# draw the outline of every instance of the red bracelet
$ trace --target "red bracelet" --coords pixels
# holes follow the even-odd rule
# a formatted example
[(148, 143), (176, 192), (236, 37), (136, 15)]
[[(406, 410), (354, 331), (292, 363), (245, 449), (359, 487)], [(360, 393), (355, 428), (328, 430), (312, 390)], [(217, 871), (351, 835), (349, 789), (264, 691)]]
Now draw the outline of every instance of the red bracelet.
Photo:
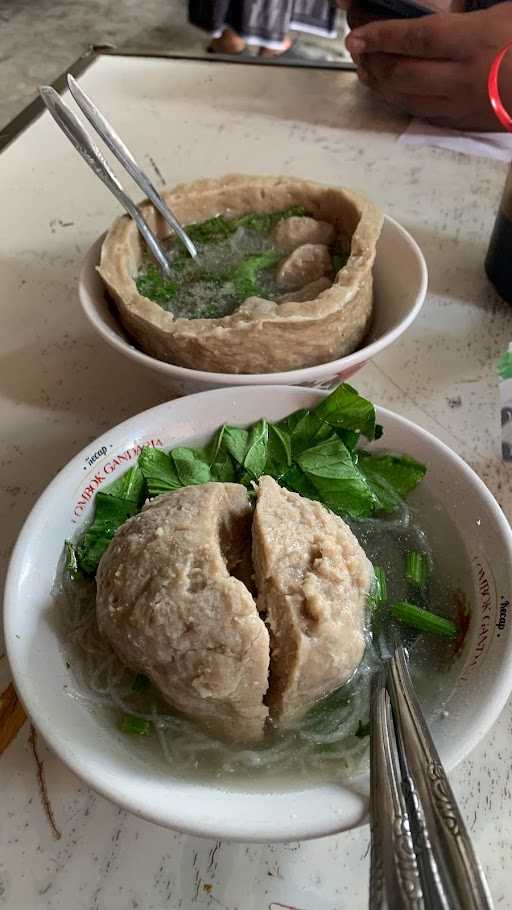
[(499, 89), (499, 76), (501, 65), (508, 51), (512, 49), (512, 41), (498, 53), (491, 66), (488, 79), (488, 94), (494, 111), (501, 124), (510, 132), (512, 132), (512, 118), (507, 111), (502, 101)]

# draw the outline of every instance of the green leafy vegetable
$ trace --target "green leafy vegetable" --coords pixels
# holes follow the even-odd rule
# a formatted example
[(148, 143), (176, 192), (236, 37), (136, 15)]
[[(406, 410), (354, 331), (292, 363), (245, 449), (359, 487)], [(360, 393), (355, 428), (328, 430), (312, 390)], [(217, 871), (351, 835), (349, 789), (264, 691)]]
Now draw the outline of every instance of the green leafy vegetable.
[(410, 626), (420, 631), (436, 635), (447, 638), (455, 638), (457, 635), (457, 627), (452, 621), (407, 602), (396, 602), (391, 605), (391, 614), (395, 620)]
[(283, 422), (283, 429), (287, 429), (290, 435), (292, 454), (294, 459), (304, 451), (325, 440), (334, 437), (334, 432), (331, 426), (323, 421), (319, 415), (314, 411), (303, 410), (288, 418), (289, 423)]
[(220, 482), (233, 482), (237, 479), (233, 460), (226, 447), (224, 442), (225, 426), (222, 426), (214, 435), (206, 450), (206, 455), (209, 463), (211, 479)]
[(143, 448), (138, 463), (145, 481), (149, 497), (151, 498), (180, 488), (182, 485), (173, 462), (169, 455), (158, 449), (148, 446)]
[(116, 480), (110, 484), (102, 487), (102, 493), (120, 498), (142, 505), (144, 500), (145, 488), (145, 480), (139, 460), (138, 463), (123, 474)]
[(223, 443), (229, 453), (238, 464), (243, 466), (248, 447), (249, 436), (249, 432), (243, 428), (228, 426), (224, 427)]
[(427, 558), (425, 553), (417, 551), (410, 551), (406, 554), (405, 561), (405, 576), (407, 581), (412, 585), (420, 589), (424, 588), (427, 580), (428, 570)]
[(249, 433), (246, 452), (243, 463), (246, 470), (256, 479), (260, 477), (263, 473), (267, 462), (268, 444), (268, 425), (266, 419), (261, 419), (250, 428)]
[(364, 477), (354, 464), (348, 450), (338, 437), (334, 437), (301, 453), (296, 459), (299, 466), (316, 489), (320, 500), (335, 512), (355, 518), (359, 518), (370, 515), (375, 509), (376, 499)]
[(314, 501), (319, 501), (321, 497), (316, 488), (299, 466), (294, 463), (286, 473), (280, 477), (280, 481), (281, 485), (288, 489)]
[(93, 521), (81, 539), (76, 549), (77, 560), (79, 568), (87, 574), (94, 574), (102, 555), (108, 546), (116, 530), (130, 517), (140, 511), (137, 503), (133, 501), (119, 498), (109, 494), (98, 492), (95, 498), (95, 513)]
[(132, 715), (124, 715), (119, 723), (119, 728), (122, 733), (133, 735), (140, 735), (144, 736), (149, 734), (151, 730), (151, 725), (150, 721), (144, 720)]
[(268, 234), (279, 221), (294, 215), (305, 215), (305, 209), (300, 206), (294, 206), (275, 212), (250, 213), (230, 220), (223, 215), (219, 215), (195, 224), (187, 225), (187, 232), (194, 243), (208, 244), (223, 240), (232, 235), (240, 227), (244, 227), (262, 234)]
[[(87, 574), (94, 574), (100, 559), (117, 529), (130, 517), (139, 511), (145, 499), (145, 479), (143, 469), (143, 451), (136, 464), (117, 479), (97, 493), (95, 499), (95, 509), (93, 521), (82, 537), (76, 549), (76, 557), (79, 568)], [(156, 448), (149, 450), (156, 453)], [(161, 457), (164, 453), (158, 453)]]
[(303, 418), (303, 417), (311, 412), (307, 409), (303, 408), (296, 411), (279, 421), (277, 425), (281, 429), (286, 432), (291, 436), (297, 426)]
[(229, 281), (233, 284), (235, 296), (241, 301), (251, 296), (259, 296), (263, 297), (265, 293), (265, 289), (261, 282), (261, 273), (265, 270), (275, 265), (283, 258), (283, 254), (281, 250), (272, 249), (252, 255), (243, 260), (229, 276)]
[(224, 240), (236, 230), (235, 222), (226, 218), (222, 215), (218, 215), (199, 223), (188, 225), (186, 229), (189, 236), (195, 244), (200, 243), (205, 244)]
[(222, 455), (225, 451), (224, 440), (226, 425), (222, 425), (214, 434), (208, 443), (206, 447), (205, 453), (209, 463), (211, 465), (215, 463), (220, 459), (222, 459)]
[(314, 409), (314, 414), (335, 428), (352, 430), (363, 435), (370, 441), (374, 439), (376, 422), (375, 409), (372, 403), (363, 397), (349, 384), (343, 383), (338, 387)]
[[(169, 253), (171, 276), (165, 277), (152, 259), (147, 257), (135, 281), (140, 294), (156, 302), (179, 318), (219, 318), (230, 314), (249, 296), (273, 296), (277, 291), (272, 281), (269, 286), (267, 271), (273, 268), (285, 255), (283, 251), (275, 248), (270, 237), (271, 230), (281, 220), (295, 214), (303, 214), (303, 207), (292, 207), (277, 212), (251, 213), (232, 220), (221, 215), (187, 226), (190, 237), (197, 246), (199, 254), (196, 260), (191, 258), (177, 239), (172, 241)], [(234, 261), (235, 246), (228, 240), (241, 228), (260, 236), (259, 247), (267, 247), (255, 252), (249, 235), (249, 242), (242, 238)], [(225, 242), (217, 256), (208, 256), (208, 249)]]
[(295, 216), (301, 217), (307, 214), (304, 207), (300, 206), (292, 206), (283, 210), (272, 212), (250, 213), (233, 220), (233, 224), (237, 227), (242, 226), (262, 234), (268, 234), (278, 222), (284, 219)]
[(195, 485), (209, 482), (211, 479), (210, 469), (206, 452), (200, 449), (177, 447), (171, 451), (170, 455), (177, 475), (182, 486)]
[(222, 458), (210, 465), (211, 480), (219, 482), (230, 483), (238, 482), (234, 465), (232, 460), (227, 452), (222, 452)]
[(426, 468), (407, 455), (393, 455), (383, 452), (372, 453), (355, 448), (361, 432), (368, 437), (378, 433), (373, 406), (350, 386), (342, 384), (312, 410), (302, 409), (275, 424), (270, 424), (263, 418), (248, 428), (221, 426), (204, 448), (177, 447), (168, 454), (153, 447), (144, 447), (136, 465), (96, 495), (94, 520), (76, 547), (77, 568), (88, 574), (94, 573), (101, 557), (118, 527), (139, 510), (147, 496), (151, 498), (190, 485), (214, 481), (243, 483), (251, 496), (253, 484), (265, 472), (276, 478), (282, 486), (312, 500), (321, 502), (337, 514), (354, 519), (364, 518), (379, 510), (392, 511), (424, 476)]
[(176, 295), (179, 287), (179, 282), (174, 279), (164, 277), (157, 266), (153, 263), (149, 262), (136, 278), (136, 284), (138, 292), (143, 296), (152, 300), (158, 303), (167, 303), (173, 299)]
[(426, 467), (407, 455), (394, 455), (386, 453), (377, 453), (373, 454), (360, 450), (358, 465), (374, 494), (378, 505), (378, 509), (387, 512), (394, 511), (398, 504), (414, 489), (424, 476), (426, 472)]
[(283, 476), (292, 464), (292, 449), (290, 436), (288, 432), (279, 426), (274, 424), (268, 424), (268, 438), (267, 459), (264, 469), (264, 473), (278, 479)]
[(360, 436), (358, 432), (348, 429), (341, 429), (337, 430), (337, 434), (351, 454), (354, 461), (355, 449), (357, 444)]
[[(188, 318), (217, 318), (226, 315), (236, 307), (237, 303), (234, 299), (234, 291), (229, 295), (226, 288), (221, 300), (219, 300), (219, 291), (228, 279), (224, 271), (217, 273), (206, 270), (189, 257), (189, 253), (178, 256), (174, 255), (171, 260), (172, 278), (167, 278), (160, 273), (154, 263), (147, 264), (137, 277), (136, 284), (140, 293), (160, 304), (164, 309), (172, 311), (176, 317), (184, 316)], [(202, 292), (198, 295), (194, 292), (200, 282)]]

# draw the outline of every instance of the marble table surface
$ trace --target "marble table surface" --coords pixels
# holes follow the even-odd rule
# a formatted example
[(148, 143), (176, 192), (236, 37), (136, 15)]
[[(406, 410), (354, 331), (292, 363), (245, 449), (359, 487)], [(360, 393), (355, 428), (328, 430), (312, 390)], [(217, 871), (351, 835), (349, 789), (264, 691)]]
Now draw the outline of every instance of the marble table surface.
[[(361, 188), (413, 233), (425, 253), (430, 273), (429, 297), (418, 320), (399, 342), (358, 373), (354, 383), (364, 393), (431, 430), (464, 457), (484, 479), (510, 517), (512, 513), (512, 473), (500, 460), (497, 360), (512, 336), (512, 313), (487, 283), (481, 266), (505, 172), (504, 164), (443, 151), (399, 145), (396, 139), (406, 122), (370, 98), (349, 73), (221, 64), (217, 63), (107, 57), (98, 59), (81, 79), (159, 184), (236, 171), (294, 174)], [(0, 335), (0, 504), (2, 523), (0, 554), (4, 570), (19, 528), (39, 493), (70, 457), (105, 429), (167, 397), (161, 386), (99, 342), (80, 311), (76, 290), (80, 261), (88, 246), (118, 212), (116, 204), (44, 114), (0, 155), (3, 235), (0, 256), (2, 327)], [(179, 910), (262, 910), (283, 905), (306, 910), (358, 910), (367, 906), (368, 828), (313, 842), (278, 845), (248, 845), (202, 840), (158, 828), (118, 809), (85, 787), (41, 743), (37, 745), (60, 838), (51, 829), (41, 801), (27, 723), (0, 757), (0, 906), (18, 910)], [(490, 733), (451, 777), (499, 908), (512, 907), (509, 870), (512, 857), (511, 705)], [(0, 642), (0, 692), (10, 678)]]

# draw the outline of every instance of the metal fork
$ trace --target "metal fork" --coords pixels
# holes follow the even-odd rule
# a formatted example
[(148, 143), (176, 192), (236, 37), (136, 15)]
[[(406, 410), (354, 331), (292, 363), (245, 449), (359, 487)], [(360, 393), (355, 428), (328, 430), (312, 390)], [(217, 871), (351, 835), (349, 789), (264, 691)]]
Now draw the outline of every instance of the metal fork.
[[(51, 115), (78, 152), (100, 180), (106, 185), (132, 218), (163, 273), (167, 276), (172, 274), (167, 253), (143, 217), (138, 207), (132, 201), (96, 145), (89, 136), (77, 116), (62, 100), (57, 92), (50, 86), (44, 85), (39, 88), (40, 95)], [(104, 116), (80, 87), (74, 78), (69, 74), (68, 83), (71, 94), (80, 108), (96, 131), (125, 169), (152, 202), (170, 228), (175, 232), (187, 250), (193, 258), (197, 256), (196, 247), (131, 153)]]
[(375, 910), (492, 910), (492, 902), (487, 884), (414, 691), (407, 664), (407, 654), (402, 644), (396, 643), (394, 652), (373, 682), (371, 701), (371, 794), (370, 798), (371, 838), (370, 909)]

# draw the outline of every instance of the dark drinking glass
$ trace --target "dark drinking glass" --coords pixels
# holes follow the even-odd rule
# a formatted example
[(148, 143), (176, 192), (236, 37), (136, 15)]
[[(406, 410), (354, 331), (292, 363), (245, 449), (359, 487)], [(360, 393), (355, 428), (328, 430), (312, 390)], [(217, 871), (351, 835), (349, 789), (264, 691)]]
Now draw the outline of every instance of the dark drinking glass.
[(502, 298), (512, 304), (512, 165), (508, 175), (491, 238), (485, 262), (485, 269), (490, 280)]

